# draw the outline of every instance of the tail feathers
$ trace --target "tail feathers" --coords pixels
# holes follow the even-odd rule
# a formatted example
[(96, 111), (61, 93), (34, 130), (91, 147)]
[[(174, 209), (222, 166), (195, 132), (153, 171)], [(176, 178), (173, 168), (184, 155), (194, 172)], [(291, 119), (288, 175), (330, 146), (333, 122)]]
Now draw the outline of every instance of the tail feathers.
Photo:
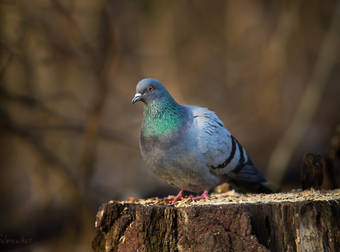
[(268, 187), (267, 185), (260, 183), (253, 183), (242, 181), (228, 180), (230, 181), (227, 181), (236, 191), (244, 193), (263, 193), (268, 194), (273, 193), (273, 190)]
[(255, 186), (257, 194), (258, 193), (263, 193), (267, 194), (274, 193), (273, 190), (266, 185), (261, 183), (262, 184), (257, 184), (259, 185)]
[(266, 182), (266, 178), (260, 173), (254, 165), (250, 164), (247, 164), (244, 166), (236, 172), (231, 172), (227, 174), (227, 175), (229, 179), (228, 183), (237, 190), (241, 192), (248, 193), (246, 192), (255, 193), (273, 193), (273, 192), (269, 187), (262, 183)]
[(232, 179), (239, 180), (251, 183), (261, 183), (266, 182), (266, 178), (260, 173), (254, 165), (250, 164), (246, 164), (240, 169), (234, 172), (233, 171), (229, 173), (228, 172), (228, 176), (232, 178)]

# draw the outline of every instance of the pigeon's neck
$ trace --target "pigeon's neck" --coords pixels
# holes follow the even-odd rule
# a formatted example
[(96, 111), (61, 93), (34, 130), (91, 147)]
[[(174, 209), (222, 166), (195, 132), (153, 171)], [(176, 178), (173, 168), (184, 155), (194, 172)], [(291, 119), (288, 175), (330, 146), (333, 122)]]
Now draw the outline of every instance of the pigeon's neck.
[(178, 104), (170, 97), (164, 101), (155, 101), (145, 106), (144, 114), (144, 118), (142, 128), (142, 135), (146, 137), (151, 136), (165, 136), (170, 134), (179, 130), (183, 127), (185, 119), (185, 111), (184, 107)]

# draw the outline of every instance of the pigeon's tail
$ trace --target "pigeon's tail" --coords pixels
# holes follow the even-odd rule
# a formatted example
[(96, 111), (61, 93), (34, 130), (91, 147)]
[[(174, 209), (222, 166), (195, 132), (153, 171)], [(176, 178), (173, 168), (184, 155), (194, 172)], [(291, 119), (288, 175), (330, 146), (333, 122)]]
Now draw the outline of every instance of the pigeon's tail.
[(252, 183), (243, 181), (229, 180), (228, 183), (237, 191), (244, 193), (263, 193), (268, 194), (273, 193), (272, 189), (271, 189), (266, 185), (262, 183)]
[(273, 193), (273, 190), (271, 189), (266, 185), (261, 183), (262, 184), (257, 184), (254, 189), (257, 190), (254, 192), (259, 193), (263, 193), (268, 194)]
[(246, 193), (273, 193), (273, 192), (268, 186), (264, 184), (266, 182), (266, 178), (262, 175), (252, 163), (244, 165), (240, 170), (228, 174), (229, 179), (228, 183), (237, 190)]

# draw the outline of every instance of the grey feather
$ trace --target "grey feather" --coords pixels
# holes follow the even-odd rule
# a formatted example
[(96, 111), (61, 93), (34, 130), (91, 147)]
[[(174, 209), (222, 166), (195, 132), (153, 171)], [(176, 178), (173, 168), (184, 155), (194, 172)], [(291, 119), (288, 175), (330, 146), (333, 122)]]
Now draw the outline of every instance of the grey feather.
[[(205, 108), (194, 106), (184, 106), (177, 104), (171, 106), (180, 106), (178, 111), (182, 111), (182, 117), (183, 123), (179, 124), (179, 128), (166, 135), (152, 136), (145, 137), (142, 133), (140, 147), (143, 158), (148, 166), (152, 169), (154, 173), (172, 185), (185, 190), (196, 192), (208, 190), (225, 181), (228, 182), (241, 191), (258, 192), (271, 192), (263, 183), (267, 180), (255, 167), (242, 146), (230, 133), (224, 126), (223, 122), (219, 119), (215, 113)], [(165, 89), (159, 82), (155, 83), (152, 79), (146, 79), (141, 81), (144, 87), (137, 86), (138, 95), (145, 86), (152, 85), (157, 89), (160, 84), (159, 91)], [(151, 93), (147, 95), (146, 107), (153, 102)], [(162, 102), (162, 92), (158, 92), (156, 102)], [(170, 96), (166, 90), (163, 96)]]

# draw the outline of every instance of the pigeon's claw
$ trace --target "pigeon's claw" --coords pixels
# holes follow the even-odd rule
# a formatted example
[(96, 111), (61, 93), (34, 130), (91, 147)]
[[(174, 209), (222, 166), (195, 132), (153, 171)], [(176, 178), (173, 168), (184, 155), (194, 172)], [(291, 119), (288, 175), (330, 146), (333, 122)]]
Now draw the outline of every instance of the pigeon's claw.
[(174, 203), (183, 199), (184, 190), (182, 189), (181, 189), (178, 194), (174, 197), (170, 198), (165, 198), (164, 200), (167, 202), (172, 202), (174, 205)]
[(196, 197), (192, 197), (192, 200), (197, 201), (204, 199), (208, 199), (209, 197), (208, 192), (206, 189), (201, 195)]

